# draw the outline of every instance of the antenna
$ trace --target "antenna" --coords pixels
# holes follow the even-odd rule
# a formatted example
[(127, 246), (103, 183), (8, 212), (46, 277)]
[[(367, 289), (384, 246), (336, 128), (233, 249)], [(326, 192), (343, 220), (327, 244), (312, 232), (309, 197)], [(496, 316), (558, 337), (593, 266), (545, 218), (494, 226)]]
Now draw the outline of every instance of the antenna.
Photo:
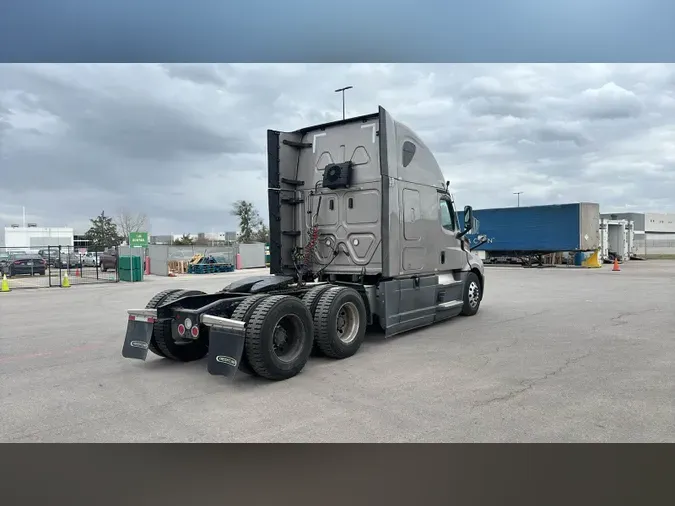
[(346, 116), (345, 109), (345, 91), (353, 88), (353, 86), (347, 86), (345, 87), (336, 89), (335, 92), (337, 93), (341, 93), (342, 95), (342, 118), (344, 121)]

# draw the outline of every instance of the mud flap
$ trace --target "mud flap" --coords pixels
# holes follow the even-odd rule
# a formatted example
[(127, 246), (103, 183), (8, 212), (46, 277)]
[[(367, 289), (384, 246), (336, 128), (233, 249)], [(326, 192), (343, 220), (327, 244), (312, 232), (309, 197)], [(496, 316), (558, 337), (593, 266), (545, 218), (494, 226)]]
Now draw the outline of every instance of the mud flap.
[(145, 361), (148, 353), (148, 348), (153, 332), (153, 323), (142, 321), (135, 321), (129, 320), (122, 352), (123, 357), (128, 358), (139, 359)]
[(202, 315), (202, 323), (210, 327), (209, 332), (209, 352), (207, 368), (210, 375), (219, 375), (231, 378), (235, 376), (239, 368), (241, 359), (244, 351), (245, 337), (245, 324), (241, 321), (207, 315)]

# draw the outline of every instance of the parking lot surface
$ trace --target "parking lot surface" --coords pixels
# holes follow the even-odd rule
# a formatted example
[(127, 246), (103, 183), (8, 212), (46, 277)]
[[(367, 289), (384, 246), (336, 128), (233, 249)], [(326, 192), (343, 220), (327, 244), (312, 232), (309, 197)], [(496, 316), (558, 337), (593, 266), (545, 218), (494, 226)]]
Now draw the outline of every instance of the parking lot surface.
[(172, 278), (147, 277), (143, 283), (121, 283), (0, 293), (0, 442), (472, 442), (675, 441), (675, 351), (673, 302), (675, 298), (675, 262), (649, 261), (623, 264), (620, 272), (568, 268), (536, 269), (490, 267), (482, 310), (474, 317), (456, 319), (387, 340), (374, 333), (357, 355), (342, 361), (312, 358), (301, 374), (288, 381), (273, 383), (241, 374), (233, 381), (207, 374), (205, 362), (178, 364), (150, 355), (146, 363), (121, 358), (127, 308), (142, 307), (157, 292), (173, 286), (217, 291), (233, 280), (262, 271)]

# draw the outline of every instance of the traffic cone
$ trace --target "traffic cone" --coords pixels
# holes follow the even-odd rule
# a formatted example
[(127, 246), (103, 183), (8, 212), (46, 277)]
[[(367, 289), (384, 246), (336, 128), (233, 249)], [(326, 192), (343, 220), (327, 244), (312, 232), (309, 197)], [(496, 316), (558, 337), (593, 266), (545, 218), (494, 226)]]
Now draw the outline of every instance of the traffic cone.
[(616, 257), (614, 260), (613, 267), (612, 271), (620, 271), (618, 260)]
[(3, 274), (3, 276), (0, 288), (0, 292), (8, 292), (11, 290), (10, 289), (6, 274)]
[(78, 268), (76, 268), (75, 277), (81, 277), (80, 269)]
[(65, 275), (64, 276), (62, 282), (62, 287), (64, 288), (68, 288), (71, 286), (67, 272), (63, 274)]

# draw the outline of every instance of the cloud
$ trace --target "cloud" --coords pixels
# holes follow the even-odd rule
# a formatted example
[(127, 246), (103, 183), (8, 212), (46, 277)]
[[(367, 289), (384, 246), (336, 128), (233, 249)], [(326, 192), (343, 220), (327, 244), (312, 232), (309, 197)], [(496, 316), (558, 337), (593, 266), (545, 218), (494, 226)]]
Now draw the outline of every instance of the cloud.
[(617, 85), (613, 82), (610, 82), (597, 89), (588, 89), (581, 93), (579, 104), (583, 109), (586, 117), (592, 119), (619, 119), (635, 117), (639, 116), (642, 111), (642, 103), (636, 94)]
[(341, 96), (333, 90), (348, 83), (355, 87), (345, 94), (348, 116), (373, 112), (380, 104), (413, 129), (432, 147), (460, 203), (483, 207), (514, 205), (513, 191), (522, 191), (521, 204), (559, 203), (586, 200), (599, 202), (603, 208), (674, 211), (675, 177), (675, 131), (670, 122), (675, 112), (675, 65), (620, 64), (498, 64), (138, 64), (48, 65), (0, 64), (0, 222), (19, 222), (23, 205), (31, 221), (46, 225), (68, 224), (85, 230), (89, 219), (104, 209), (111, 215), (124, 207), (149, 214), (153, 233), (235, 230), (237, 224), (229, 212), (231, 202), (243, 198), (253, 201), (266, 216), (266, 129), (289, 130), (342, 117)]

